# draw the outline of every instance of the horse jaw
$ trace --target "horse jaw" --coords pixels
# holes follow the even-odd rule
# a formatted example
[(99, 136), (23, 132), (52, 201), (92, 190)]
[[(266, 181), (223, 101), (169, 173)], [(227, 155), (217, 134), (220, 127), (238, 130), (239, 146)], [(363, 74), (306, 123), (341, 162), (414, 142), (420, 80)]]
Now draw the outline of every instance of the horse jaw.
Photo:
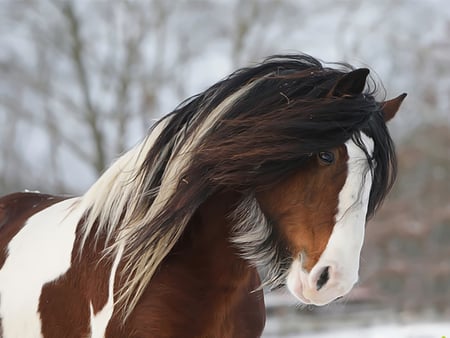
[[(367, 158), (363, 150), (356, 145), (352, 139), (345, 143), (348, 154), (348, 174), (344, 185), (339, 194), (337, 214), (335, 218), (336, 222), (326, 247), (315, 266), (308, 272), (303, 267), (302, 257), (295, 259), (290, 268), (286, 281), (287, 287), (293, 295), (305, 304), (324, 305), (348, 293), (358, 280), (360, 254), (364, 238), (366, 217), (372, 183), (372, 178)], [(371, 157), (374, 147), (373, 140), (361, 132), (361, 139)], [(326, 283), (319, 282), (324, 273), (327, 278)]]

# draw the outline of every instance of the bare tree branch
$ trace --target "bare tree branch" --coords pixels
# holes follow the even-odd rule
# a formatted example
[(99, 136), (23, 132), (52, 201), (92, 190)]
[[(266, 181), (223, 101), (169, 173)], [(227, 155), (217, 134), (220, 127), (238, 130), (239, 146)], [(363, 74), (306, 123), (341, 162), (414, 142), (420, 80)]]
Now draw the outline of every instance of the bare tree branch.
[(87, 76), (87, 72), (83, 57), (84, 47), (79, 28), (79, 22), (74, 12), (72, 4), (66, 3), (62, 8), (64, 16), (66, 17), (68, 21), (69, 29), (73, 44), (72, 49), (72, 55), (75, 68), (76, 68), (77, 76), (84, 101), (86, 117), (87, 122), (92, 134), (97, 156), (95, 163), (95, 168), (99, 174), (104, 170), (107, 164), (104, 148), (104, 136), (99, 126), (98, 113), (93, 106), (91, 98), (91, 90)]

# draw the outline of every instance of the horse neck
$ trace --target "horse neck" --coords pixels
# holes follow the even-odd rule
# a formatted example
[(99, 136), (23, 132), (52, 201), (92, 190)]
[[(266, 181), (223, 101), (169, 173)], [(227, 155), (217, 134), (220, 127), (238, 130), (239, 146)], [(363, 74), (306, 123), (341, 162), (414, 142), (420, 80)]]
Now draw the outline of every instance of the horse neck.
[[(235, 205), (238, 195), (231, 193), (222, 193), (211, 198), (202, 205), (192, 218), (179, 241), (164, 261), (152, 279), (129, 321), (130, 327), (137, 327), (144, 317), (152, 323), (151, 333), (155, 336), (183, 336), (187, 331), (194, 336), (209, 336), (213, 337), (238, 336), (243, 333), (248, 337), (255, 337), (260, 335), (264, 325), (265, 315), (263, 296), (261, 291), (253, 292), (261, 284), (256, 269), (240, 257), (237, 251), (230, 243), (229, 238), (232, 225), (227, 216)], [(172, 312), (177, 307), (183, 315), (177, 316)]]
[(230, 239), (232, 228), (232, 223), (228, 216), (235, 206), (239, 196), (237, 194), (228, 192), (217, 194), (205, 202), (194, 215), (189, 223), (185, 232), (169, 257), (175, 261), (179, 259), (197, 271), (199, 278), (211, 278), (211, 287), (218, 286), (217, 281), (223, 281), (229, 288), (233, 286), (237, 288), (241, 285), (247, 283), (249, 279), (256, 271), (248, 262), (241, 258), (236, 248), (230, 243)]

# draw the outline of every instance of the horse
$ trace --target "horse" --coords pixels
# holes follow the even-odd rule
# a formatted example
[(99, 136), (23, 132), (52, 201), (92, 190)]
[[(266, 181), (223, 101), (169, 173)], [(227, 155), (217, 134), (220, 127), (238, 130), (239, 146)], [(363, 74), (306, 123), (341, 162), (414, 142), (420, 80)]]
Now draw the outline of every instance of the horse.
[[(0, 198), (0, 322), (2, 337), (260, 337), (265, 324), (264, 288), (286, 287), (300, 303), (325, 305), (347, 294), (358, 280), (359, 259), (367, 221), (380, 206), (396, 177), (395, 148), (385, 123), (395, 116), (406, 93), (387, 101), (375, 100), (376, 86), (365, 67), (356, 69), (347, 64), (327, 65), (307, 54), (272, 55), (251, 67), (239, 69), (199, 94), (186, 100), (152, 126), (147, 136), (138, 144), (118, 158), (83, 195), (78, 197), (56, 196), (33, 192), (14, 193)], [(257, 270), (262, 267), (267, 271), (263, 279)]]

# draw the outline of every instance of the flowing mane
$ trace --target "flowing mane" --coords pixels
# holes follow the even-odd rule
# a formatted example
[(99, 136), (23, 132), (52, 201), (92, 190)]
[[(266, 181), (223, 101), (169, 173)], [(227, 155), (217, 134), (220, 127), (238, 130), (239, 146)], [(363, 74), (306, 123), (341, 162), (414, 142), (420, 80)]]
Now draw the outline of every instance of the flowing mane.
[[(176, 244), (194, 213), (209, 197), (223, 190), (236, 190), (248, 197), (260, 189), (269, 187), (296, 170), (308, 161), (310, 154), (336, 147), (351, 139), (365, 151), (369, 161), (373, 182), (369, 203), (368, 215), (372, 215), (381, 203), (393, 183), (396, 173), (394, 146), (384, 123), (381, 104), (375, 100), (373, 88), (351, 98), (329, 95), (336, 81), (353, 69), (349, 65), (340, 64), (335, 68), (326, 67), (314, 58), (304, 55), (276, 55), (253, 67), (240, 69), (203, 92), (189, 99), (153, 126), (148, 136), (139, 144), (119, 158), (80, 199), (79, 206), (86, 210), (82, 232), (84, 241), (91, 235), (107, 237), (105, 252), (123, 256), (125, 264), (120, 277), (123, 283), (117, 302), (121, 307), (125, 318), (131, 313), (158, 267)], [(374, 154), (369, 157), (361, 138), (361, 131), (374, 140)]]

